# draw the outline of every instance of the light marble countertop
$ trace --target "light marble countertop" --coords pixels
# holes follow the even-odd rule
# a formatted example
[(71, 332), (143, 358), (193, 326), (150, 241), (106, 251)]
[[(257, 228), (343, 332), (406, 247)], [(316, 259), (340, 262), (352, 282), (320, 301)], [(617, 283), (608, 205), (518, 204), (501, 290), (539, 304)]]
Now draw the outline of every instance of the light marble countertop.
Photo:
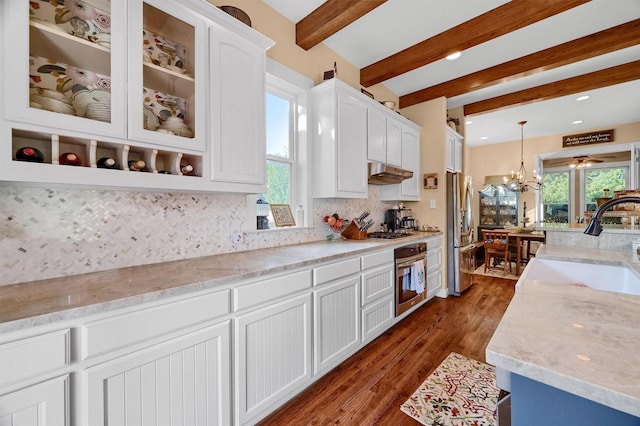
[(224, 254), (170, 262), (117, 269), (100, 272), (16, 284), (0, 286), (0, 334), (49, 323), (130, 306), (137, 304), (233, 284), (244, 280), (315, 265), (324, 262), (341, 259), (345, 256), (364, 254), (369, 251), (396, 247), (421, 239), (442, 235), (442, 232), (416, 232), (413, 236), (390, 240), (383, 239), (322, 241)]
[[(486, 350), (486, 360), (497, 367), (580, 396), (635, 416), (640, 416), (640, 296), (603, 291), (572, 285), (551, 283), (534, 280), (523, 280), (516, 292)], [(632, 261), (631, 250), (621, 251), (559, 247), (542, 245), (535, 256), (541, 258), (627, 266), (640, 272), (640, 264)]]

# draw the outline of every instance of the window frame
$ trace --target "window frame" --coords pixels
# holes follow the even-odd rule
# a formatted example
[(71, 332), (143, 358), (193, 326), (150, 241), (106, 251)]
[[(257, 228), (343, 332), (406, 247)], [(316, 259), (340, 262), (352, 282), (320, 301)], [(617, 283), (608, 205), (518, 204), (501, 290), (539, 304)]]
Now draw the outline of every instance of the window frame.
[[(569, 172), (569, 178), (568, 211), (568, 218), (567, 216), (568, 223), (572, 223), (572, 220), (575, 216), (575, 169), (568, 167), (559, 167), (549, 168), (543, 169), (542, 175), (543, 181), (545, 174), (562, 173)], [(540, 216), (540, 220), (544, 221), (544, 198), (542, 195), (540, 198), (541, 213)], [(544, 191), (544, 186), (541, 190)]]
[[(313, 225), (312, 216), (309, 212), (313, 210), (313, 201), (310, 196), (309, 183), (309, 145), (308, 125), (309, 116), (308, 112), (309, 92), (314, 85), (314, 81), (270, 58), (267, 58), (267, 71), (265, 81), (265, 111), (266, 109), (266, 93), (275, 91), (278, 97), (284, 95), (295, 100), (292, 107), (291, 132), (292, 155), (290, 159), (292, 163), (291, 177), (290, 205), (294, 215), (298, 205), (302, 205), (305, 212), (305, 220), (303, 226), (309, 227)], [(299, 229), (300, 223), (295, 227), (287, 227), (275, 228), (270, 222), (270, 229), (258, 230), (256, 220), (256, 202), (259, 194), (251, 194), (246, 197), (247, 204), (244, 231), (268, 232), (292, 229)], [(266, 138), (265, 141), (265, 164), (273, 158), (266, 154)], [(282, 161), (283, 157), (273, 157), (278, 161)]]
[[(586, 177), (585, 175), (587, 171), (599, 169), (617, 169), (621, 168), (626, 169), (625, 176), (625, 188), (629, 188), (630, 176), (631, 168), (630, 161), (622, 161), (618, 162), (612, 162), (596, 163), (587, 168), (579, 169), (580, 195), (579, 205), (581, 206), (581, 217), (587, 209), (586, 194)], [(613, 193), (610, 194), (612, 197)]]

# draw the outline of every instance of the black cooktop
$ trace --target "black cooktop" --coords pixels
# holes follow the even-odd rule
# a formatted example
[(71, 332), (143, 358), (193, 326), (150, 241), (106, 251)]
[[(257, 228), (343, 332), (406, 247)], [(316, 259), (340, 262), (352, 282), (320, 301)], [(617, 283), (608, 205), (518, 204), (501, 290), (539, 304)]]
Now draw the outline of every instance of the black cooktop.
[(395, 239), (405, 237), (411, 236), (412, 234), (411, 233), (403, 232), (371, 232), (367, 234), (369, 238), (391, 239)]

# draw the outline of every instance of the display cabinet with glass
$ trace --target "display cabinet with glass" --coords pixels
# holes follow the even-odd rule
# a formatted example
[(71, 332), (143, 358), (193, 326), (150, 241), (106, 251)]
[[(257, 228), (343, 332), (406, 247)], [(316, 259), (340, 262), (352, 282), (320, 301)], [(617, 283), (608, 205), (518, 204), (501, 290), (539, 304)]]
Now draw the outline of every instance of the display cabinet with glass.
[(484, 226), (488, 226), (501, 227), (518, 224), (518, 192), (513, 191), (501, 185), (490, 185), (485, 186), (479, 193), (479, 225)]
[[(0, 49), (4, 59), (0, 74), (5, 94), (0, 111), (0, 140), (11, 140), (10, 148), (0, 155), (0, 180), (107, 187), (251, 193), (264, 192), (264, 112), (266, 51), (274, 42), (208, 2), (188, 0), (178, 3), (159, 0), (132, 0), (125, 2), (105, 0), (46, 1), (7, 0), (0, 2)], [(131, 171), (130, 161), (136, 162), (133, 169), (149, 173), (118, 173)], [(19, 153), (20, 148), (33, 148)]]
[(204, 113), (206, 101), (204, 78), (207, 56), (195, 53), (205, 51), (207, 42), (206, 23), (203, 19), (172, 3), (154, 0), (129, 2), (129, 21), (133, 23), (129, 39), (129, 78), (131, 89), (129, 93), (129, 135), (131, 139), (141, 140), (163, 145), (203, 151), (205, 147), (205, 125)]
[(3, 80), (6, 88), (5, 115), (11, 119), (31, 123), (40, 123), (59, 128), (73, 128), (77, 130), (89, 130), (113, 136), (125, 136), (125, 118), (123, 114), (113, 114), (113, 104), (124, 105), (125, 81), (124, 61), (112, 52), (125, 51), (125, 16), (122, 4), (105, 0), (58, 2), (38, 0), (30, 1), (7, 0), (3, 6), (4, 39), (13, 41), (5, 43), (4, 50), (5, 73)]

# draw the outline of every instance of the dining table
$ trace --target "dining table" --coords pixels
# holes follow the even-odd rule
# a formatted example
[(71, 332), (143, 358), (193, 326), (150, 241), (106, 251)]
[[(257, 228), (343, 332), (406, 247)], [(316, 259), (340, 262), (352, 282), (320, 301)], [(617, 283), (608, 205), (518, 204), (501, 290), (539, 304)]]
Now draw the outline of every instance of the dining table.
[(520, 276), (520, 266), (522, 258), (522, 243), (525, 242), (527, 243), (527, 255), (529, 255), (531, 242), (535, 241), (544, 243), (545, 239), (545, 235), (542, 231), (524, 232), (517, 232), (513, 231), (508, 234), (509, 241), (514, 241), (517, 248), (516, 274), (516, 276)]

